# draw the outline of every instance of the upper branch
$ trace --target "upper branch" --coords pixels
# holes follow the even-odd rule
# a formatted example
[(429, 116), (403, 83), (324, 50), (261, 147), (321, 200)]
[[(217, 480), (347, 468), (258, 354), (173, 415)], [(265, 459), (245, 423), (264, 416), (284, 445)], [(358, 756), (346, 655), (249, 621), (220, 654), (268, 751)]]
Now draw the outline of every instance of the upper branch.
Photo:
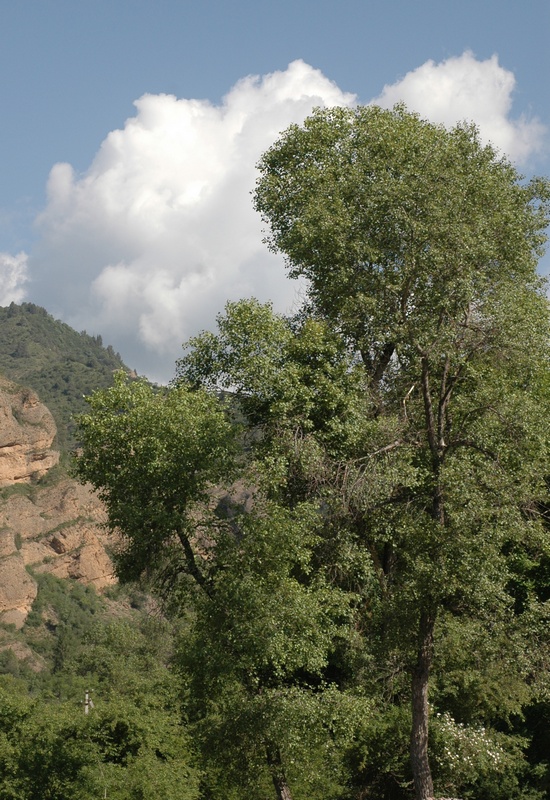
[(427, 356), (423, 353), (421, 357), (422, 373), (422, 389), (429, 447), (432, 455), (432, 462), (435, 469), (439, 467), (440, 456), (438, 444), (437, 429), (431, 396), (429, 376), (429, 365)]

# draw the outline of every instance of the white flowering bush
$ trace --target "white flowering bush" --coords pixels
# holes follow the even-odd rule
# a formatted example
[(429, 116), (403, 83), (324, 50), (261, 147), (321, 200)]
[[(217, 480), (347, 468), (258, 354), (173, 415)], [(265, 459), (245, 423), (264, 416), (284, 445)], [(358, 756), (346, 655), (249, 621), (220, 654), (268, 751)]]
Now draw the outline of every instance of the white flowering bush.
[(536, 795), (524, 793), (521, 788), (521, 776), (526, 767), (523, 755), (523, 740), (500, 733), (482, 726), (466, 725), (453, 719), (448, 712), (433, 714), (431, 728), (431, 758), (437, 785), (436, 795), (458, 797), (468, 800), (509, 800), (529, 797), (534, 799)]

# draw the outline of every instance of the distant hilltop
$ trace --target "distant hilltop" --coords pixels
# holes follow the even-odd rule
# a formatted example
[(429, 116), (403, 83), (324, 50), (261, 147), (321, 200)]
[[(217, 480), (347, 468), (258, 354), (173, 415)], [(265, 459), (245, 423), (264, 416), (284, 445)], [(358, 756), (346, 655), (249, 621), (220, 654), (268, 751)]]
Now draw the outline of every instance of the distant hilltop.
[(19, 384), (33, 389), (50, 410), (57, 425), (56, 445), (63, 454), (75, 447), (74, 432), (74, 416), (87, 411), (87, 406), (84, 397), (99, 388), (105, 388), (111, 385), (114, 371), (123, 369), (130, 374), (135, 374), (125, 365), (120, 356), (110, 345), (104, 348), (101, 335), (92, 336), (83, 331), (79, 333), (62, 321), (54, 319), (45, 309), (32, 303), (12, 304), (6, 307), (0, 307), (0, 373)]

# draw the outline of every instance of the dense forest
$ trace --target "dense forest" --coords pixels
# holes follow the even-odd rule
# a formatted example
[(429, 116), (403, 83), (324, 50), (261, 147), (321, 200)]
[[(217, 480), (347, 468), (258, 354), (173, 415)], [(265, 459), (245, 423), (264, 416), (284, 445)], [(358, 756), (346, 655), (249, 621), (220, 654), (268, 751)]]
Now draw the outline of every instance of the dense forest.
[[(550, 318), (545, 284), (536, 273), (550, 214), (550, 185), (540, 178), (528, 183), (466, 124), (447, 132), (398, 107), (318, 110), (300, 126), (291, 126), (263, 156), (254, 201), (267, 226), (267, 244), (285, 256), (290, 276), (307, 279), (307, 298), (299, 314), (288, 318), (251, 299), (227, 304), (215, 330), (188, 341), (171, 385), (162, 389), (118, 371), (113, 386), (95, 391), (78, 423), (75, 474), (95, 487), (108, 512), (108, 526), (122, 538), (114, 557), (121, 584), (110, 598), (47, 578), (22, 633), (46, 668), (3, 655), (0, 798), (186, 798), (198, 800), (427, 800), (544, 800), (550, 796), (550, 556), (548, 470), (550, 445)], [(82, 701), (91, 688), (94, 707), (84, 715)], [(38, 773), (50, 781), (34, 795)]]

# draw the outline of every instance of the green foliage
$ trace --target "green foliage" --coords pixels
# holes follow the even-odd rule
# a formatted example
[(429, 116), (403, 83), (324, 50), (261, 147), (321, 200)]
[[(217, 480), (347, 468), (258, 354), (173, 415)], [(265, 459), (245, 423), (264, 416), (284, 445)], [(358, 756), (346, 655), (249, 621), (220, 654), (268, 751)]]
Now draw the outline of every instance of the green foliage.
[[(217, 336), (207, 332), (188, 341), (186, 356), (178, 361), (175, 385), (203, 385), (212, 390), (230, 390), (234, 393), (249, 425), (261, 425), (263, 440), (270, 433), (279, 436), (283, 427), (300, 427), (302, 435), (314, 430), (330, 440), (333, 447), (342, 445), (342, 437), (350, 435), (350, 416), (354, 411), (352, 403), (358, 400), (362, 388), (358, 371), (342, 341), (323, 320), (310, 317), (299, 318), (292, 321), (273, 313), (271, 304), (261, 304), (254, 299), (227, 304), (226, 313), (217, 317), (219, 332)], [(273, 440), (271, 436), (266, 444), (271, 447)]]
[(57, 444), (64, 453), (74, 447), (74, 416), (86, 410), (85, 397), (98, 388), (104, 388), (112, 384), (114, 371), (125, 367), (119, 355), (110, 346), (104, 349), (100, 336), (90, 336), (84, 332), (78, 333), (64, 323), (55, 319), (42, 308), (31, 303), (13, 304), (0, 309), (0, 372), (11, 380), (34, 389), (53, 414), (58, 427)]
[[(204, 333), (190, 342), (172, 387), (161, 393), (119, 377), (113, 389), (96, 393), (80, 426), (83, 449), (75, 469), (98, 489), (125, 543), (117, 564), (123, 578), (149, 572), (175, 607), (185, 608), (186, 628), (178, 658), (187, 693), (185, 707), (200, 754), (206, 797), (263, 799), (275, 790), (278, 797), (404, 800), (414, 794), (421, 800), (447, 790), (470, 799), (541, 798), (548, 765), (539, 755), (542, 740), (521, 719), (544, 719), (547, 712), (546, 574), (550, 544), (543, 513), (548, 504), (547, 468), (550, 441), (548, 305), (535, 265), (545, 240), (550, 191), (543, 179), (528, 183), (467, 125), (447, 131), (397, 107), (392, 112), (371, 107), (317, 111), (301, 126), (291, 126), (261, 159), (255, 202), (269, 228), (268, 244), (285, 254), (291, 275), (308, 279), (308, 300), (301, 314), (289, 321), (253, 300), (228, 304), (215, 333)], [(214, 508), (218, 497), (236, 476), (252, 502)], [(225, 403), (204, 391), (234, 393)], [(244, 432), (234, 423), (241, 413)]]
[(432, 748), (435, 771), (442, 791), (451, 794), (457, 791), (467, 800), (498, 800), (504, 796), (509, 797), (535, 798), (540, 797), (539, 793), (528, 785), (527, 767), (524, 757), (524, 742), (484, 727), (457, 723), (448, 712), (434, 716), (432, 730)]
[(25, 624), (29, 627), (37, 627), (42, 623), (45, 614), (52, 613), (55, 624), (59, 624), (69, 627), (74, 630), (75, 636), (81, 636), (89, 624), (91, 619), (103, 606), (101, 598), (97, 595), (93, 586), (87, 586), (75, 581), (63, 581), (50, 574), (42, 574), (33, 575), (38, 584), (38, 592)]
[[(434, 795), (428, 759), (428, 680), (443, 652), (450, 658), (453, 638), (457, 698), (470, 673), (469, 714), (502, 725), (528, 701), (527, 664), (517, 657), (529, 628), (529, 613), (539, 602), (524, 582), (519, 603), (518, 588), (528, 575), (518, 556), (522, 551), (546, 557), (549, 541), (538, 511), (547, 494), (544, 479), (548, 457), (548, 304), (535, 268), (544, 243), (549, 213), (550, 185), (539, 178), (526, 185), (510, 163), (480, 143), (475, 127), (461, 125), (449, 132), (397, 107), (391, 111), (372, 108), (318, 110), (300, 126), (292, 125), (262, 157), (255, 201), (269, 228), (268, 243), (285, 254), (291, 276), (308, 278), (310, 310), (328, 322), (361, 366), (371, 405), (360, 448), (337, 454), (324, 439), (324, 470), (310, 490), (322, 496), (339, 524), (351, 525), (372, 557), (382, 589), (367, 626), (380, 646), (373, 652), (381, 666), (398, 647), (403, 670), (411, 675), (411, 763), (418, 800)], [(491, 616), (498, 635), (494, 648), (511, 673), (500, 692), (493, 654), (482, 665), (460, 653), (458, 644)], [(443, 618), (449, 623), (444, 636), (439, 626)], [(477, 786), (479, 796), (490, 790)]]
[(389, 706), (381, 702), (374, 706), (370, 713), (364, 715), (358, 726), (356, 735), (346, 752), (346, 759), (350, 777), (350, 792), (345, 798), (359, 798), (365, 793), (365, 786), (372, 797), (390, 800), (405, 800), (411, 796), (412, 776), (410, 770), (408, 746), (408, 731), (410, 727), (410, 711), (402, 705)]
[(545, 240), (549, 194), (548, 183), (538, 179), (524, 186), (515, 170), (490, 147), (483, 147), (473, 126), (459, 126), (450, 132), (398, 107), (389, 112), (372, 106), (347, 109), (317, 110), (302, 126), (292, 125), (262, 157), (255, 201), (269, 228), (268, 243), (286, 255), (291, 276), (304, 276), (310, 280), (309, 297), (320, 311), (376, 359), (388, 343), (409, 340), (410, 335), (427, 342), (442, 334), (442, 318), (458, 320), (469, 302), (503, 281), (523, 292), (522, 281), (534, 282), (534, 262)]
[[(302, 505), (291, 512), (262, 500), (259, 493), (254, 499), (254, 513), (232, 510), (229, 517), (212, 514), (211, 483), (238, 471), (235, 449), (238, 431), (228, 422), (225, 411), (232, 411), (210, 395), (181, 386), (157, 393), (144, 383), (128, 381), (120, 374), (113, 388), (93, 395), (90, 414), (79, 420), (83, 448), (75, 466), (79, 475), (96, 486), (105, 502), (111, 527), (120, 529), (125, 541), (116, 563), (122, 578), (145, 570), (170, 600), (191, 604), (192, 613), (178, 659), (188, 685), (187, 713), (192, 721), (194, 738), (201, 746), (203, 763), (209, 768), (208, 786), (214, 795), (243, 791), (250, 793), (264, 792), (281, 757), (296, 765), (298, 797), (331, 797), (342, 778), (338, 747), (327, 748), (339, 727), (350, 737), (350, 701), (337, 700), (338, 692), (324, 693), (326, 672), (337, 638), (345, 639), (350, 622), (349, 600), (313, 568), (319, 519), (317, 509)], [(95, 675), (109, 674), (118, 649), (113, 641), (88, 652)], [(196, 591), (189, 593), (182, 575), (195, 579)], [(134, 669), (125, 684), (130, 687), (136, 680)], [(317, 752), (314, 769), (310, 750)], [(275, 753), (270, 762), (265, 753)]]
[(105, 795), (115, 800), (198, 800), (198, 776), (190, 762), (188, 741), (175, 714), (164, 710), (149, 710), (147, 715), (127, 701), (123, 703), (99, 701), (86, 717), (74, 702), (48, 703), (38, 699), (13, 698), (9, 684), (0, 685), (0, 798), (23, 800), (67, 800), (74, 798), (90, 799)]
[(110, 528), (121, 532), (125, 543), (117, 557), (118, 574), (123, 579), (137, 579), (147, 570), (152, 573), (173, 559), (175, 572), (180, 551), (197, 576), (198, 572), (189, 538), (197, 524), (191, 506), (207, 499), (207, 491), (212, 482), (222, 478), (231, 467), (235, 435), (216, 399), (203, 392), (191, 392), (184, 387), (171, 391), (156, 391), (145, 381), (132, 382), (122, 373), (117, 373), (112, 389), (97, 391), (90, 399), (91, 412), (79, 418), (79, 437), (82, 442), (82, 452), (76, 460), (76, 475), (93, 485), (106, 504)]
[(4, 690), (0, 701), (7, 712), (3, 716), (0, 734), (3, 752), (0, 797), (8, 799), (35, 800), (42, 798), (49, 800), (63, 800), (69, 796), (77, 798), (93, 798), (93, 785), (88, 774), (87, 765), (91, 755), (91, 748), (86, 739), (83, 722), (67, 709), (54, 709), (37, 701), (10, 702)]
[[(178, 687), (168, 667), (173, 648), (173, 628), (164, 620), (135, 612), (124, 612), (121, 592), (118, 606), (106, 605), (90, 589), (48, 576), (39, 576), (39, 594), (33, 610), (35, 624), (11, 635), (13, 641), (30, 645), (40, 656), (41, 672), (18, 660), (11, 649), (2, 652), (3, 674), (0, 678), (0, 798), (13, 800), (93, 798), (106, 796), (118, 800), (199, 800), (199, 774), (194, 767), (189, 739), (182, 725)], [(94, 706), (84, 715), (84, 693), (90, 690)]]
[(220, 540), (215, 557), (223, 568), (216, 573), (211, 594), (198, 597), (192, 626), (181, 644), (178, 662), (188, 690), (187, 708), (194, 736), (199, 744), (213, 797), (242, 796), (262, 798), (270, 779), (270, 770), (264, 754), (276, 744), (297, 798), (331, 798), (341, 790), (343, 775), (341, 754), (347, 740), (352, 737), (359, 701), (341, 694), (335, 687), (327, 686), (325, 679), (336, 639), (346, 637), (350, 618), (349, 600), (313, 569), (312, 559), (317, 516), (311, 508), (299, 508), (291, 513), (271, 505), (256, 511), (241, 521), (238, 538), (228, 535)]

